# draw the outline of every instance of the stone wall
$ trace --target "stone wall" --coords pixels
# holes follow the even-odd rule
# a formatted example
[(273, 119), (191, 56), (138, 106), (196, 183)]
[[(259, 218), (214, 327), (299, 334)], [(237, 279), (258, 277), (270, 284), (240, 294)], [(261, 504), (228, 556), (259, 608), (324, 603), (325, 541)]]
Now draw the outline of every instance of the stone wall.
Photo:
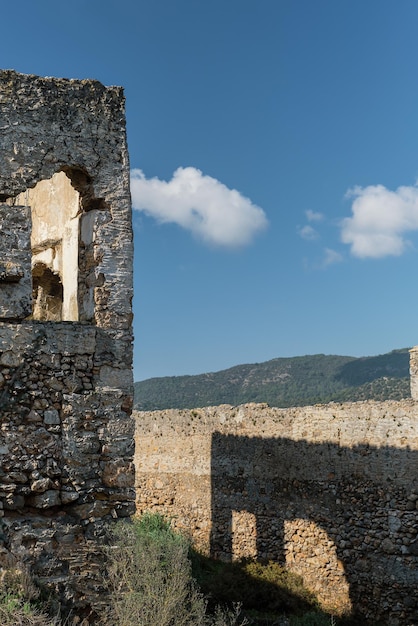
[(14, 205), (14, 200), (43, 180), (50, 180), (55, 173), (62, 171), (69, 177), (80, 198), (79, 297), (80, 321), (89, 321), (104, 327), (129, 329), (131, 322), (132, 277), (132, 234), (129, 177), (129, 163), (126, 141), (124, 99), (121, 87), (106, 87), (95, 81), (85, 80), (81, 81), (36, 77), (3, 70), (0, 74), (0, 201), (11, 203), (10, 213), (18, 212), (19, 207)]
[(411, 396), (413, 400), (418, 401), (418, 346), (414, 346), (410, 351), (410, 380)]
[[(1, 536), (0, 567), (5, 567), (14, 558), (27, 564), (40, 583), (57, 593), (65, 607), (95, 623), (104, 610), (102, 543), (107, 525), (134, 512), (132, 390), (132, 228), (123, 93), (119, 87), (105, 87), (98, 82), (43, 78), (0, 70), (0, 267), (0, 492)], [(72, 303), (67, 317), (61, 315), (69, 295)], [(43, 283), (38, 267), (43, 264), (49, 274)], [(37, 311), (55, 300), (47, 315)], [(42, 293), (34, 294), (35, 281)]]
[(418, 425), (416, 404), (411, 400), (399, 402), (364, 402), (284, 409), (270, 408), (266, 405), (224, 406), (199, 409), (136, 413), (136, 478), (137, 510), (155, 509), (173, 517), (177, 526), (190, 533), (199, 548), (215, 556), (226, 559), (249, 556), (281, 562), (303, 576), (306, 585), (316, 593), (323, 606), (337, 613), (359, 612), (373, 623), (379, 619), (388, 624), (415, 624), (418, 611), (416, 591), (418, 580)]

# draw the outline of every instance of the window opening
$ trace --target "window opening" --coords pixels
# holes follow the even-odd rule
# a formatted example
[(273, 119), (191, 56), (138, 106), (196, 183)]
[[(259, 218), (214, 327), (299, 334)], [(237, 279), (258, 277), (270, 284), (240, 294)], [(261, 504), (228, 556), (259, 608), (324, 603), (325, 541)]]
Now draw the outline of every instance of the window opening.
[(31, 241), (32, 253), (33, 299), (33, 319), (39, 320), (68, 321), (77, 321), (79, 317), (78, 296), (78, 277), (80, 193), (72, 186), (70, 178), (62, 171), (55, 174), (49, 179), (38, 182), (34, 187), (23, 192), (13, 199), (14, 205), (23, 205), (31, 207), (32, 225)]

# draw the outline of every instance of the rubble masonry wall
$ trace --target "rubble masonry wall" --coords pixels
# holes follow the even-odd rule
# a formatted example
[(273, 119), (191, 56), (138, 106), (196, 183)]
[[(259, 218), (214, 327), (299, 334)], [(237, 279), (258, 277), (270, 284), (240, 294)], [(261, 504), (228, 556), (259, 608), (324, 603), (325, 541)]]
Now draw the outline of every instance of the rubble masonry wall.
[[(134, 496), (132, 394), (132, 230), (123, 92), (119, 87), (105, 87), (96, 81), (43, 78), (0, 70), (0, 492), (0, 568), (14, 558), (26, 563), (39, 582), (58, 594), (65, 606), (94, 623), (107, 604), (103, 591), (101, 546), (107, 525), (134, 513)], [(69, 219), (78, 220), (79, 246), (75, 248), (78, 283), (74, 289), (78, 302), (78, 321), (36, 321), (32, 316), (31, 236), (31, 207), (22, 205), (22, 196), (41, 181), (50, 180), (57, 172), (65, 172), (80, 197), (78, 213)], [(48, 221), (59, 223), (60, 202), (54, 204), (52, 188)], [(65, 232), (60, 242), (38, 241), (45, 249), (65, 246)], [(71, 249), (62, 254), (74, 254), (74, 236)]]
[(253, 404), (235, 407), (225, 405), (191, 410), (172, 410), (136, 413), (136, 477), (137, 511), (156, 510), (172, 517), (178, 527), (190, 533), (196, 545), (208, 553), (224, 559), (250, 557), (279, 561), (303, 576), (306, 585), (316, 593), (323, 606), (338, 613), (357, 611), (368, 619), (390, 624), (415, 624), (418, 610), (416, 591), (418, 580), (418, 425), (416, 403), (411, 400), (396, 402), (363, 402), (282, 409)]

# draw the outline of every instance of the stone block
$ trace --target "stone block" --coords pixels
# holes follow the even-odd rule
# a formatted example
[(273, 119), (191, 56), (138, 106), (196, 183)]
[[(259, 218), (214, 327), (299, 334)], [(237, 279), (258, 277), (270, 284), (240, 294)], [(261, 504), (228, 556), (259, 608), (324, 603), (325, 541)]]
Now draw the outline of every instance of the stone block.
[(47, 425), (56, 425), (60, 424), (60, 419), (58, 411), (55, 409), (50, 409), (52, 410), (48, 410), (44, 411), (44, 423)]
[(32, 506), (36, 508), (45, 509), (60, 505), (61, 503), (60, 492), (55, 490), (48, 490), (35, 496), (28, 498), (28, 503)]

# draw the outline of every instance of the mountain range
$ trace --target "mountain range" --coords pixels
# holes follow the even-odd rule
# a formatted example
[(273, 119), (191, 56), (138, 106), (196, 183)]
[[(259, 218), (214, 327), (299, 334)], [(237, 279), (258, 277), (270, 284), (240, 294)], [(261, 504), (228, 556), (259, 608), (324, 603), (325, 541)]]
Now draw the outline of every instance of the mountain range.
[(238, 365), (221, 371), (196, 375), (152, 378), (134, 384), (134, 409), (139, 410), (159, 410), (171, 408), (193, 408), (223, 404), (237, 405), (250, 402), (265, 403), (278, 407), (300, 406), (321, 403), (366, 400), (395, 400), (410, 397), (408, 347), (381, 355), (368, 357), (356, 357), (320, 354), (285, 358), (277, 358), (261, 363)]

